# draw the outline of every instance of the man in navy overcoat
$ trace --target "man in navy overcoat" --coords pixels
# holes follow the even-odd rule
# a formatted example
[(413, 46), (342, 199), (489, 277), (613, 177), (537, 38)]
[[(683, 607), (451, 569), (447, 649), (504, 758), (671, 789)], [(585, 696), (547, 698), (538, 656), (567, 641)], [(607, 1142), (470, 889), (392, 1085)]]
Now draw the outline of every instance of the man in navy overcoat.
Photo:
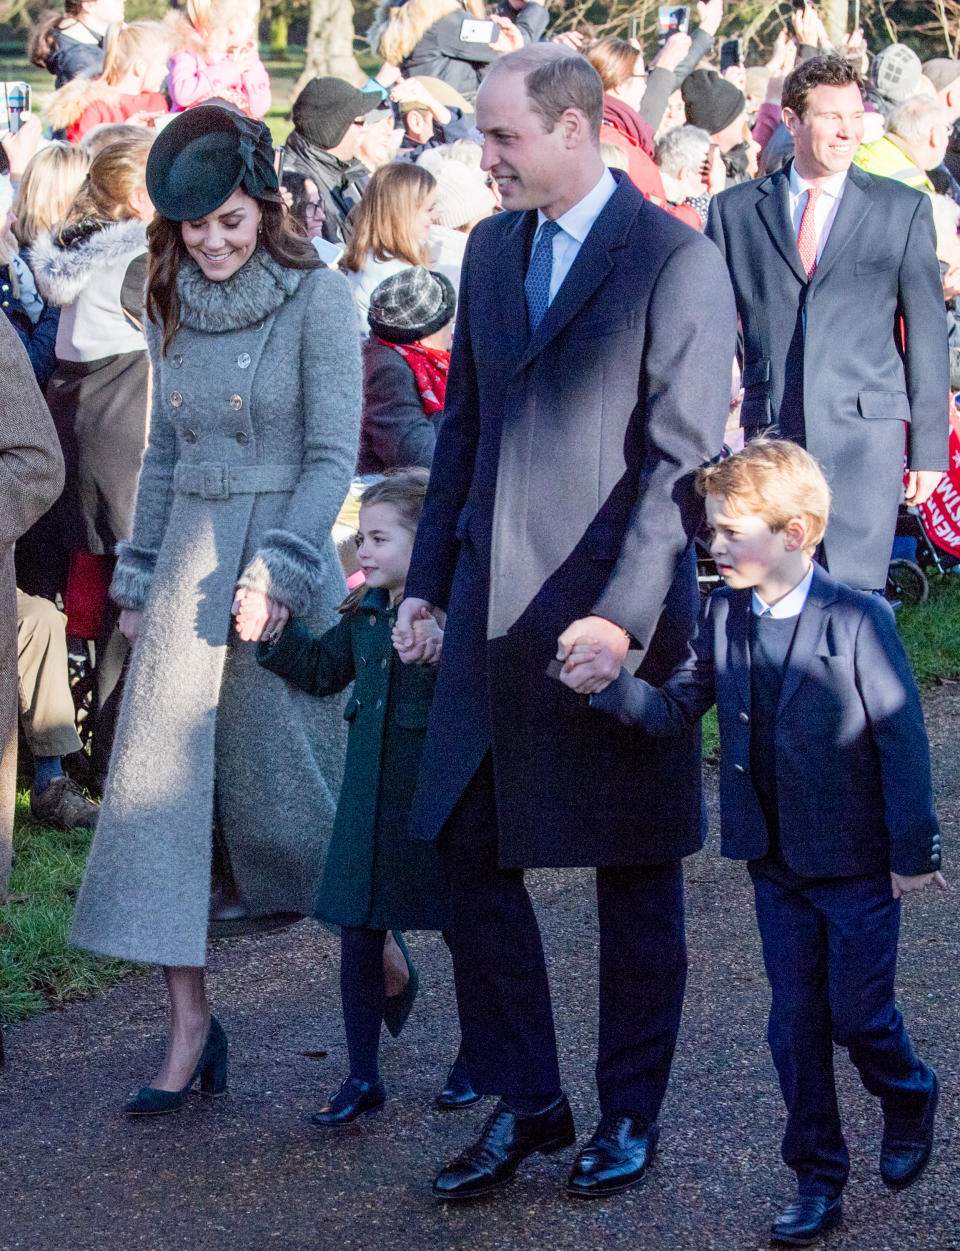
[(476, 117), (485, 137), (484, 166), (498, 179), (506, 211), (474, 228), (466, 252), (446, 407), (397, 629), (415, 659), (414, 615), (426, 607), (447, 611), (444, 649), (412, 820), (413, 836), (439, 839), (452, 890), (451, 940), (466, 1055), (474, 1088), (502, 1099), (476, 1143), (439, 1175), (434, 1191), (445, 1199), (473, 1197), (510, 1178), (526, 1154), (557, 1150), (574, 1142), (573, 1118), (562, 1092), (543, 949), (522, 873), (528, 867), (596, 866), (600, 931), (599, 1129), (578, 1157), (567, 1188), (583, 1196), (603, 1196), (639, 1181), (652, 1157), (681, 1012), (686, 969), (681, 860), (703, 844), (697, 732), (638, 747), (635, 734), (595, 716), (547, 671), (559, 647), (586, 633), (655, 681), (666, 678), (695, 627), (698, 599), (691, 540), (701, 514), (692, 472), (721, 449), (736, 331), (732, 292), (721, 257), (707, 240), (644, 200), (625, 176), (615, 179), (599, 158), (602, 84), (586, 60), (556, 45), (535, 45), (497, 61), (479, 91)]
[[(803, 62), (785, 81), (783, 116), (796, 145), (794, 162), (768, 177), (727, 189), (712, 201), (706, 231), (723, 253), (734, 287), (743, 335), (743, 401), (740, 420), (747, 437), (771, 430), (804, 445), (823, 467), (832, 491), (831, 515), (822, 557), (834, 577), (860, 589), (884, 589), (892, 548), (907, 451), (907, 503), (919, 504), (932, 492), (947, 465), (949, 382), (946, 321), (929, 196), (892, 179), (871, 175), (850, 164), (863, 135), (863, 105), (859, 78), (845, 58), (829, 56)], [(809, 235), (809, 260), (801, 257), (801, 234)]]

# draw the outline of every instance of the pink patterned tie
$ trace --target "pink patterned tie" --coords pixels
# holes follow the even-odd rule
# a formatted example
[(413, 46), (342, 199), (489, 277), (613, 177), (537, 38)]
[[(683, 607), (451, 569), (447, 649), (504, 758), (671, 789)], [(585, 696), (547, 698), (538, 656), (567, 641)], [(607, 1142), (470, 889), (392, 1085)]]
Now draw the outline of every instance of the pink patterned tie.
[(817, 265), (817, 237), (814, 216), (815, 204), (822, 192), (821, 188), (809, 187), (808, 192), (808, 198), (802, 215), (797, 242), (801, 261), (809, 279), (813, 278)]

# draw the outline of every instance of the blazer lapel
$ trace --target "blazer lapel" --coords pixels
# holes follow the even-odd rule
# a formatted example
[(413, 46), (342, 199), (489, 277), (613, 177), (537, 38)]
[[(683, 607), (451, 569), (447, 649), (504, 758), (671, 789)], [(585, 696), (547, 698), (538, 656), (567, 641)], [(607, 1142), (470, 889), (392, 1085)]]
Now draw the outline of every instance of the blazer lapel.
[(486, 300), (490, 309), (488, 314), (493, 324), (502, 324), (503, 330), (500, 351), (509, 374), (514, 371), (528, 342), (529, 332), (524, 280), (528, 264), (531, 246), (537, 223), (536, 211), (515, 213), (496, 249), (484, 258), (487, 271), (483, 275)]
[(789, 194), (789, 174), (786, 168), (762, 180), (757, 187), (761, 194), (757, 205), (759, 213), (776, 247), (802, 283), (807, 284), (808, 278), (800, 257), (790, 211)]
[(869, 180), (856, 166), (850, 166), (831, 229), (817, 268), (811, 281), (811, 285), (816, 285), (830, 269), (843, 248), (857, 233), (864, 218), (872, 206), (868, 192)]
[(827, 615), (823, 609), (835, 599), (832, 581), (820, 567), (814, 564), (814, 575), (805, 605), (800, 614), (781, 689), (777, 712), (779, 716), (804, 679), (809, 673), (827, 622)]
[[(614, 192), (589, 231), (569, 271), (521, 357), (518, 368), (524, 368), (559, 334), (612, 271), (616, 262), (615, 252), (622, 248), (630, 225), (643, 201), (626, 176), (622, 175)], [(526, 271), (526, 257), (520, 273), (521, 296), (526, 310), (523, 281)]]

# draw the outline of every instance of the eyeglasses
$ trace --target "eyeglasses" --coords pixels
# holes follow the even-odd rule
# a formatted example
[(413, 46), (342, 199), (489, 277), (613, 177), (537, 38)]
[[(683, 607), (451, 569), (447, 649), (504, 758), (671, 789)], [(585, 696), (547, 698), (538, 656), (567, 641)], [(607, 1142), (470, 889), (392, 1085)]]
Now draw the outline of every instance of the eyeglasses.
[(322, 202), (317, 200), (309, 200), (303, 206), (303, 212), (305, 217), (312, 217), (323, 216), (324, 211)]

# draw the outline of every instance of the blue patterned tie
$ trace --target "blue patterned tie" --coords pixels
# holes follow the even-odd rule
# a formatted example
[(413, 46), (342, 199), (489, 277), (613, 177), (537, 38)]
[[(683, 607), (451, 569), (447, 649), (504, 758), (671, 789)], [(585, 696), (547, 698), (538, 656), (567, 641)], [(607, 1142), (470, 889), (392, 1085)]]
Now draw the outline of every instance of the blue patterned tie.
[(545, 314), (550, 302), (550, 289), (553, 259), (553, 238), (562, 229), (555, 221), (547, 220), (540, 227), (536, 242), (529, 265), (524, 285), (528, 310), (529, 326), (531, 334), (535, 332)]

